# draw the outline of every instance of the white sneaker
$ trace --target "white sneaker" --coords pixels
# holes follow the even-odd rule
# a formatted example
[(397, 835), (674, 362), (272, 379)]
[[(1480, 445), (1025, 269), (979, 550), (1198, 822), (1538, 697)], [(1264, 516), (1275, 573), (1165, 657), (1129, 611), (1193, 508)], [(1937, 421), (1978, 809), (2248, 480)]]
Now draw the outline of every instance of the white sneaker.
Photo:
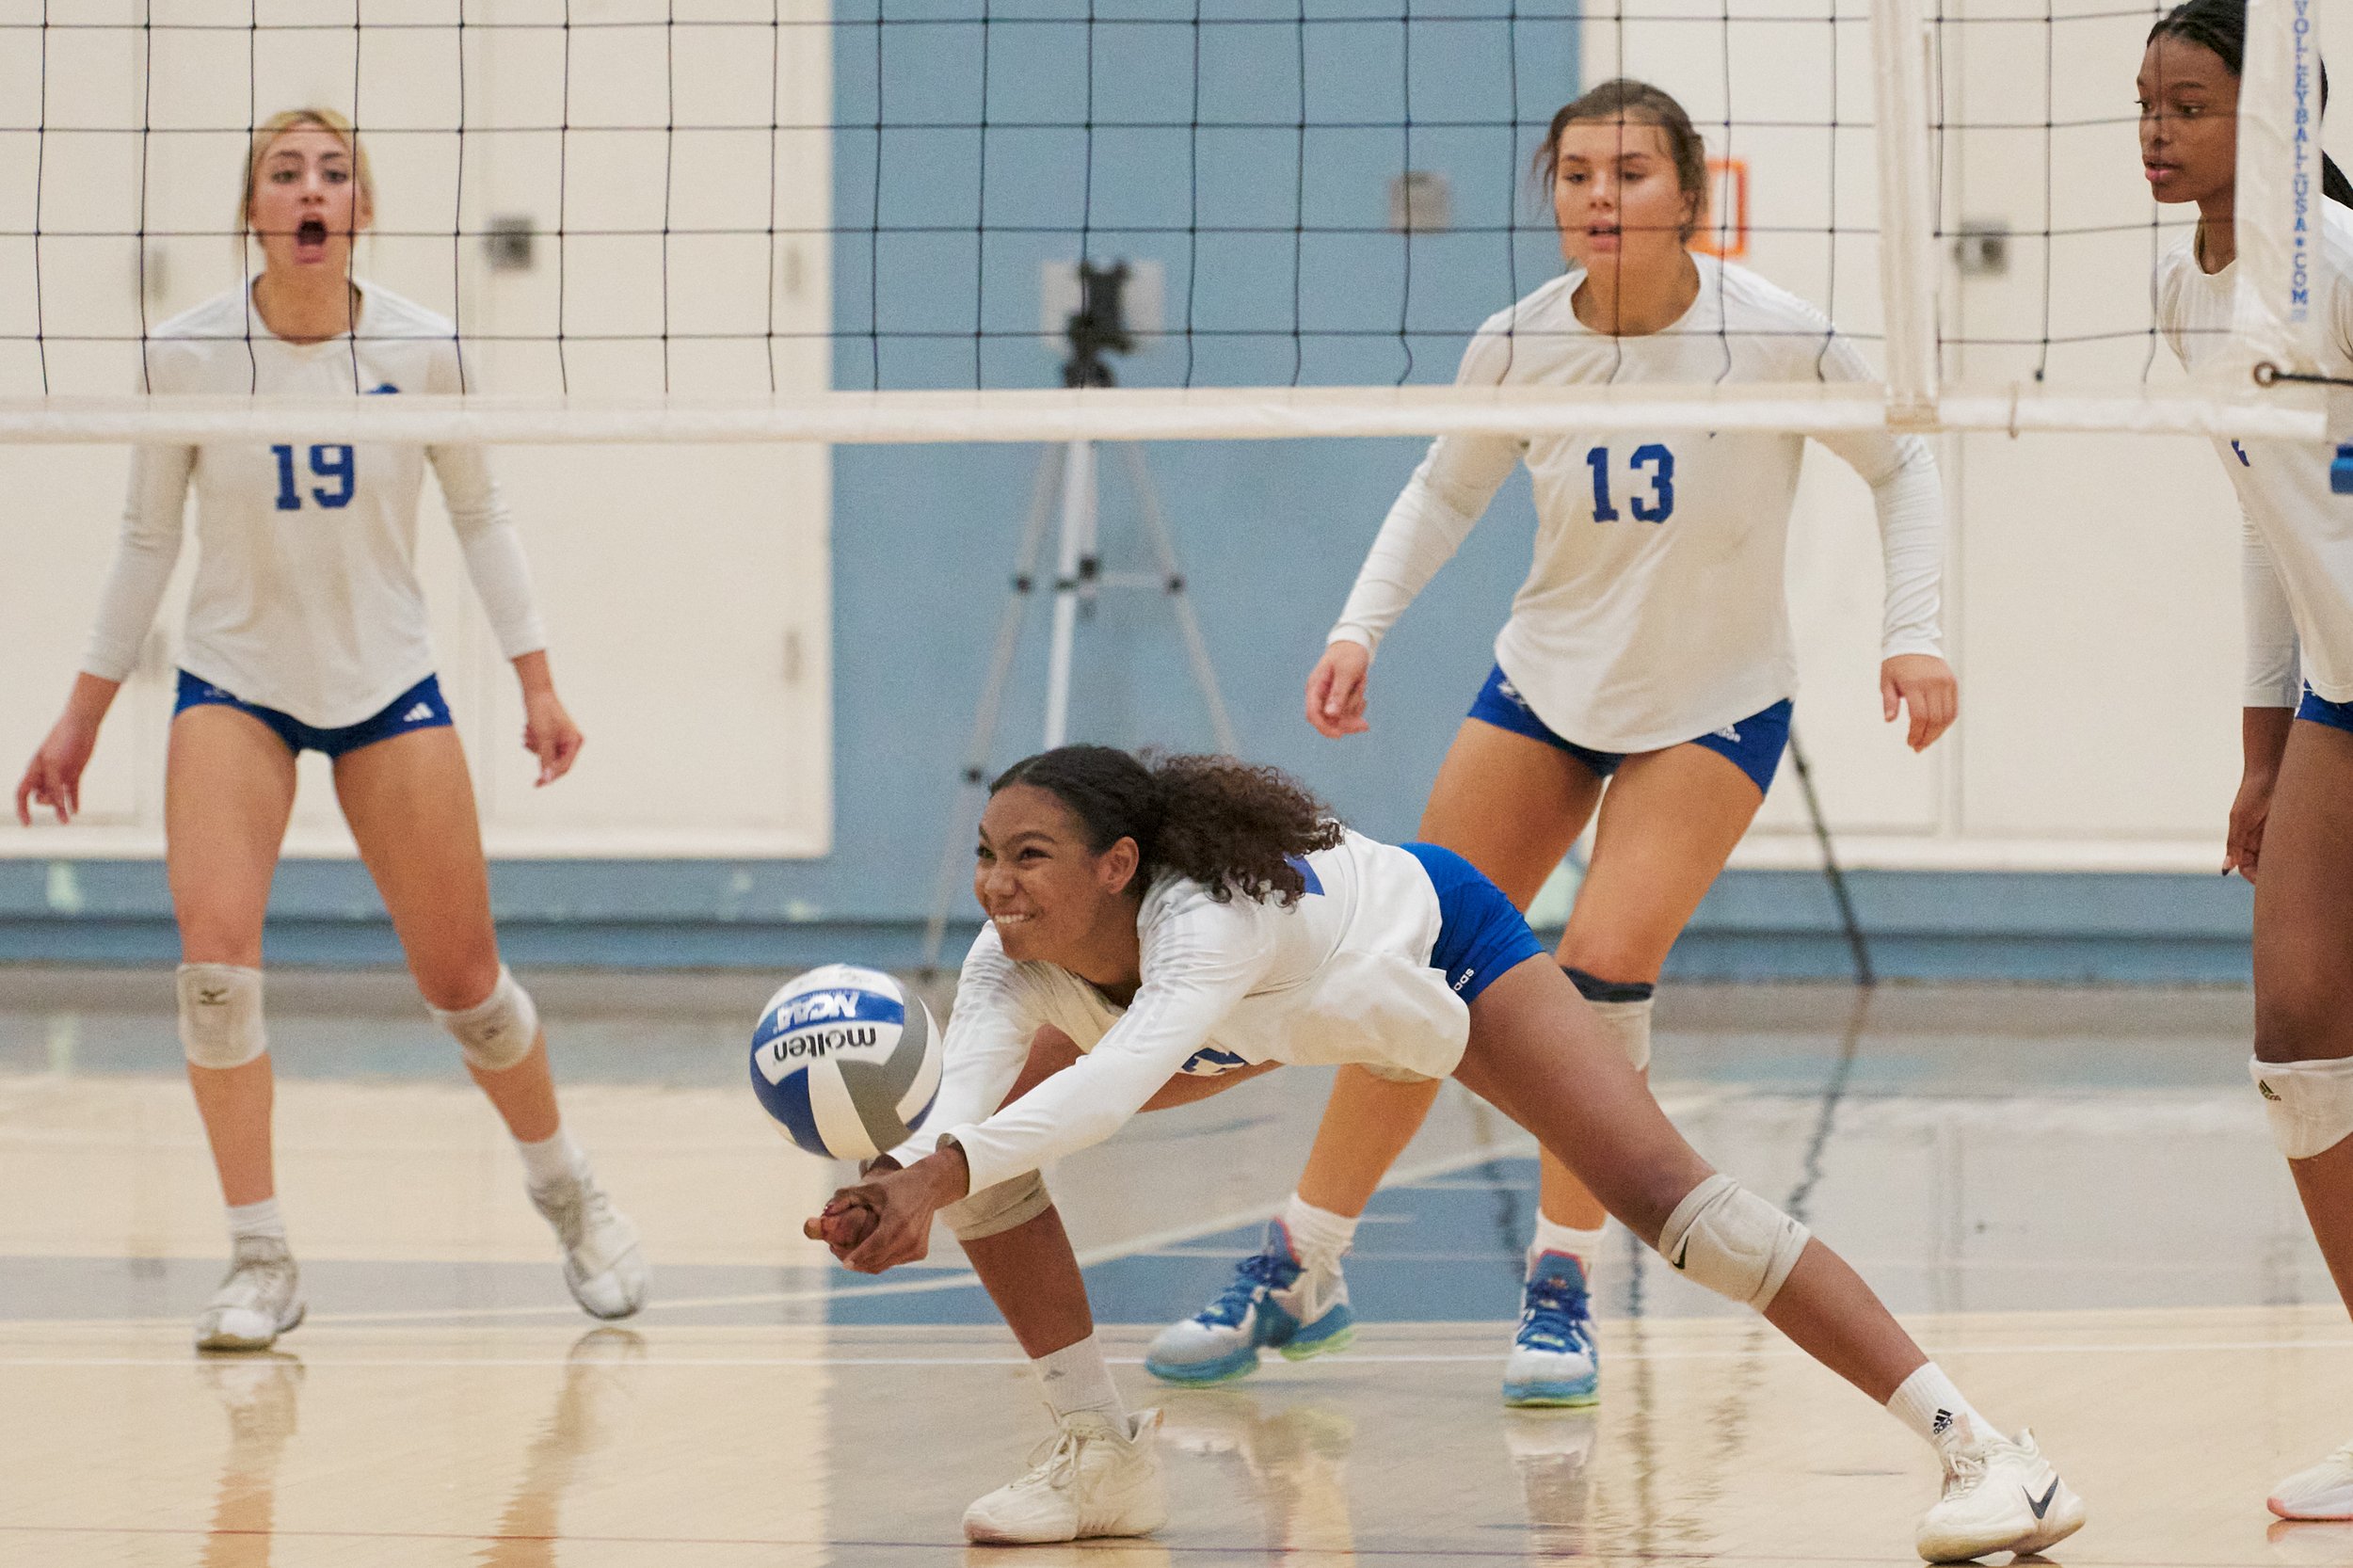
[(195, 1348), (205, 1351), (250, 1352), (267, 1349), (279, 1336), (295, 1328), (307, 1311), (298, 1289), (298, 1272), (283, 1239), (248, 1236), (234, 1240), (231, 1270), (195, 1322)]
[(2353, 1521), (2353, 1443), (2349, 1443), (2318, 1464), (2297, 1472), (2279, 1482), (2266, 1501), (2271, 1512), (2285, 1520)]
[(1122, 1426), (1098, 1414), (1080, 1412), (1064, 1419), (1056, 1435), (1032, 1453), (1026, 1474), (972, 1503), (962, 1519), (967, 1540), (976, 1543), (1026, 1544), (1066, 1542), (1084, 1538), (1144, 1535), (1162, 1527), (1168, 1518), (1165, 1493), (1154, 1439), (1161, 1414), (1156, 1409), (1132, 1414)]
[(1953, 1455), (1947, 1463), (1942, 1497), (1922, 1521), (1916, 1542), (1920, 1556), (1931, 1562), (1958, 1562), (2004, 1549), (2021, 1555), (2041, 1551), (2073, 1533), (2085, 1521), (2087, 1509), (2041, 1454), (2029, 1432), (2022, 1430), (2015, 1440), (1993, 1434)]
[(564, 1276), (571, 1294), (585, 1312), (603, 1320), (625, 1318), (641, 1309), (647, 1294), (648, 1272), (641, 1254), (636, 1227), (614, 1208), (592, 1175), (585, 1173), (529, 1191), (532, 1202), (554, 1230), (565, 1251)]

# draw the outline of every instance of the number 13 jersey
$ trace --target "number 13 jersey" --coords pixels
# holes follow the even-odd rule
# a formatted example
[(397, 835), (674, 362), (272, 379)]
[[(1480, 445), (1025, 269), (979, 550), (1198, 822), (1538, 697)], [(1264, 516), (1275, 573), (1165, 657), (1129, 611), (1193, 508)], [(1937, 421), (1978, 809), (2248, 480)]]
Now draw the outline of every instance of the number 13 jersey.
[[(1406, 605), (1455, 552), (1513, 468), (1524, 459), (1532, 474), (1538, 526), (1533, 564), (1496, 645), (1497, 664), (1550, 730), (1585, 747), (1628, 753), (1684, 744), (1793, 696), (1797, 682), (1785, 597), (1786, 537), (1806, 438), (1774, 431), (1689, 431), (1439, 438), (1391, 508), (1331, 635), (1374, 648)], [(1745, 269), (1694, 255), (1701, 287), (1691, 307), (1672, 327), (1652, 335), (1614, 337), (1578, 322), (1571, 302), (1586, 273), (1576, 268), (1487, 320), (1465, 352), (1458, 386), (1872, 382), (1873, 373), (1818, 311)], [(1872, 428), (1820, 438), (1873, 488), (1886, 568), (1881, 654), (1937, 653), (1945, 510), (1932, 456), (1920, 439)]]
[[(436, 668), (415, 564), (416, 519), (425, 463), (433, 465), (470, 572), (502, 649), (509, 659), (545, 647), (520, 544), (480, 448), (289, 440), (137, 448), (120, 543), (82, 668), (108, 680), (122, 680), (134, 668), (180, 552), (187, 493), (196, 489), (199, 555), (179, 663), (195, 677), (321, 729), (360, 723)], [(355, 333), (307, 345), (276, 338), (238, 289), (158, 327), (147, 346), (147, 389), (160, 394), (315, 398), (447, 394), (463, 391), (454, 328), (448, 321), (380, 288), (354, 282), (361, 296)]]

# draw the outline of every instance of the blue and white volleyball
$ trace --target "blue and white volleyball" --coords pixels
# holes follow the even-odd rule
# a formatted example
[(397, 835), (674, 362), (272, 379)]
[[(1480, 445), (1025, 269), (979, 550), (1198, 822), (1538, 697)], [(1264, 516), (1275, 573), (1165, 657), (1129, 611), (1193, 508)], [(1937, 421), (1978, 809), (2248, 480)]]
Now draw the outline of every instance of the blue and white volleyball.
[(832, 964), (808, 972), (784, 984), (767, 1003), (754, 1034), (750, 1058), (752, 1087), (763, 1107), (796, 1145), (813, 1154), (846, 1160), (871, 1159), (905, 1142), (929, 1112), (940, 1083), (942, 1057), (939, 1032), (923, 1003), (882, 970)]

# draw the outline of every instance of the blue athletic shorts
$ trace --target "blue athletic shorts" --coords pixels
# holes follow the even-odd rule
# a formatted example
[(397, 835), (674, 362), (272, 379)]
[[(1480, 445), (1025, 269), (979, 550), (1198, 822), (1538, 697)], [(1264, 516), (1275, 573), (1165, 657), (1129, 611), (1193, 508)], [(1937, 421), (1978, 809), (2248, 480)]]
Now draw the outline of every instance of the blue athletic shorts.
[(1493, 981), (1530, 957), (1545, 957), (1546, 950), (1511, 902), (1481, 872), (1455, 852), (1426, 843), (1409, 843), (1400, 846), (1421, 862), (1439, 898), (1442, 928), (1429, 963), (1447, 975), (1449, 984), (1467, 1005)]
[(206, 704), (232, 707), (264, 722), (296, 754), (312, 749), (334, 760), (363, 746), (412, 731), (450, 726), (453, 720), (435, 676), (428, 676), (374, 715), (345, 728), (321, 728), (308, 725), (280, 711), (243, 701), (232, 694), (184, 670), (179, 671), (175, 714)]
[(2296, 712), (2296, 719), (2325, 725), (2353, 733), (2353, 703), (2333, 702), (2320, 696), (2307, 685)]
[[(1751, 778), (1762, 793), (1769, 791), (1787, 742), (1793, 705), (1786, 697), (1756, 713), (1714, 732), (1694, 738), (1691, 742), (1724, 756)], [(1628, 754), (1597, 750), (1573, 743), (1548, 728), (1497, 665), (1469, 709), (1469, 717), (1544, 743), (1570, 754), (1600, 778), (1609, 778)]]

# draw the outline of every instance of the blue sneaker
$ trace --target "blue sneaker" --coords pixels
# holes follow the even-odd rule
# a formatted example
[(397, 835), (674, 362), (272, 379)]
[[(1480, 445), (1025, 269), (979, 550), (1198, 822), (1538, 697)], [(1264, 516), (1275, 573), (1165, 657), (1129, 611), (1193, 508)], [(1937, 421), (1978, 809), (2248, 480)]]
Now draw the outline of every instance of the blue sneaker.
[(1353, 1319), (1337, 1259), (1303, 1265), (1281, 1221), (1270, 1221), (1261, 1251), (1240, 1262), (1233, 1281), (1202, 1313), (1163, 1329), (1147, 1349), (1145, 1370), (1165, 1382), (1198, 1386), (1239, 1379), (1257, 1368), (1261, 1348), (1277, 1349), (1287, 1359), (1299, 1360), (1346, 1348), (1353, 1336)]
[(1590, 1406), (1598, 1401), (1598, 1362), (1584, 1272), (1576, 1257), (1548, 1251), (1540, 1256), (1524, 1286), (1523, 1313), (1505, 1371), (1503, 1402), (1513, 1407)]

